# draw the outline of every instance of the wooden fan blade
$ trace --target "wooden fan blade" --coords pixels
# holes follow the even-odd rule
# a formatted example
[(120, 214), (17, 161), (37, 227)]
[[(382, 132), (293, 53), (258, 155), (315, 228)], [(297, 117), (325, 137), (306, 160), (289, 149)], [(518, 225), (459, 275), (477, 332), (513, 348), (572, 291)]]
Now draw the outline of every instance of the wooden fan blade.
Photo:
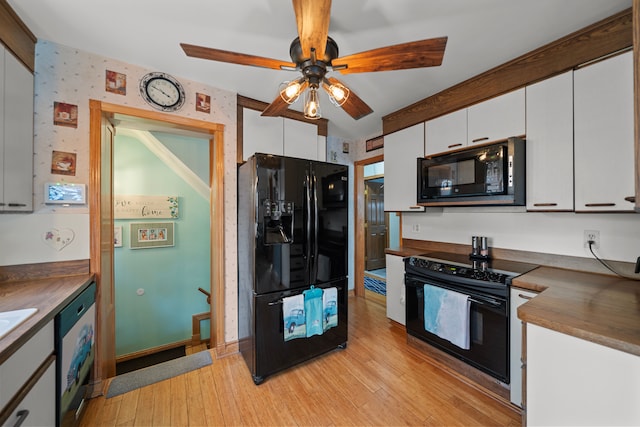
[[(261, 116), (267, 116), (271, 117), (276, 116), (280, 116), (283, 112), (287, 110), (290, 104), (289, 104), (278, 94), (277, 98), (262, 111)], [(301, 97), (303, 93), (307, 88), (309, 84), (306, 81), (302, 83), (299, 93)]]
[[(346, 113), (356, 120), (357, 120), (373, 112), (373, 110), (360, 98), (350, 89), (349, 90), (350, 94), (345, 103), (341, 107)], [(326, 78), (331, 84), (339, 83), (346, 87), (346, 85), (337, 79), (333, 77)]]
[(447, 41), (447, 37), (436, 38), (400, 44), (371, 50), (334, 59), (331, 64), (334, 70), (338, 71), (343, 74), (397, 70), (437, 66), (441, 65)]
[(331, 5), (331, 0), (292, 0), (298, 29), (298, 32), (303, 58), (311, 58), (311, 48), (315, 48), (317, 58), (320, 59), (324, 58), (328, 34)]
[(280, 116), (283, 112), (287, 110), (289, 106), (289, 104), (283, 100), (279, 93), (278, 95), (271, 104), (269, 104), (261, 114), (261, 116), (273, 117)]
[(253, 66), (280, 70), (281, 69), (296, 69), (295, 63), (257, 56), (211, 48), (182, 43), (181, 46), (187, 56), (192, 57), (236, 64)]

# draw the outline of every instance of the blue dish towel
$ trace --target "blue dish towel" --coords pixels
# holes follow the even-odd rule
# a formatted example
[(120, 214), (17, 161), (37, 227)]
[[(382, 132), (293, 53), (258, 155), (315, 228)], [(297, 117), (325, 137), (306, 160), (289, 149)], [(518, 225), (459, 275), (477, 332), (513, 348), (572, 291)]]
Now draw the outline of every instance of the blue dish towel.
[(302, 294), (292, 296), (283, 298), (282, 302), (284, 337), (284, 341), (288, 341), (297, 338), (301, 338), (306, 336), (306, 328), (305, 330), (306, 317), (304, 311), (304, 298)]
[(324, 331), (329, 329), (338, 325), (338, 318), (337, 311), (338, 313), (337, 298), (337, 288), (333, 287), (324, 289), (323, 296), (323, 327)]
[(461, 348), (466, 349), (470, 349), (470, 302), (468, 296), (460, 293), (431, 285), (425, 283), (424, 288), (424, 329), (448, 341)]
[(306, 318), (306, 337), (310, 337), (314, 335), (320, 335), (324, 332), (322, 323), (323, 305), (322, 300), (323, 290), (312, 286), (310, 289), (303, 291), (304, 299), (304, 306)]

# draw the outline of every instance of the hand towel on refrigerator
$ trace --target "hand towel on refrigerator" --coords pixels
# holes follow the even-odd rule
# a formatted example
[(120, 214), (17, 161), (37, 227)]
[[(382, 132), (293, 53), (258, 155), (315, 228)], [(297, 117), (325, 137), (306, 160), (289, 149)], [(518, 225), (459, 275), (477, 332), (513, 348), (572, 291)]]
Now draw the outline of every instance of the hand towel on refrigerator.
[(323, 334), (322, 315), (323, 310), (322, 299), (323, 290), (312, 286), (310, 289), (303, 291), (304, 299), (304, 306), (306, 318), (306, 337), (310, 337), (314, 335), (319, 335)]
[(337, 306), (337, 288), (335, 287), (324, 289), (323, 296), (323, 327), (324, 331), (329, 329), (338, 325)]
[(292, 296), (283, 298), (282, 301), (283, 320), (284, 332), (284, 341), (288, 341), (297, 338), (301, 338), (306, 336), (306, 327), (305, 329), (306, 318), (304, 310), (305, 302), (302, 294)]
[(451, 342), (455, 345), (464, 349), (470, 349), (470, 302), (468, 296), (460, 293), (431, 285), (425, 283), (424, 288), (424, 324), (425, 330)]

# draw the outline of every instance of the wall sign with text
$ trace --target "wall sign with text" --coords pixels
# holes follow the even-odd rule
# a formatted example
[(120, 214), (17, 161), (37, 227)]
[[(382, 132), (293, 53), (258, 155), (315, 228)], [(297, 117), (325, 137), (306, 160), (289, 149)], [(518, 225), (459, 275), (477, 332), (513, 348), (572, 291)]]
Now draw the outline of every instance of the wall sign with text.
[(172, 219), (178, 218), (178, 196), (156, 196), (134, 195), (114, 195), (114, 219), (134, 219), (149, 218)]

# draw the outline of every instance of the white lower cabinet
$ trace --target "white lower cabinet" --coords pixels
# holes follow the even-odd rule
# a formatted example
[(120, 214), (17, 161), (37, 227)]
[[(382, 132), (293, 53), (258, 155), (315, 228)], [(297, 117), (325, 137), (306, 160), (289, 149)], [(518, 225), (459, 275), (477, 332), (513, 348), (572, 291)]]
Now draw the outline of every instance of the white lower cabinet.
[[(54, 352), (54, 320), (52, 319), (5, 361), (0, 366), (0, 425), (14, 426), (18, 420), (18, 412), (25, 409), (29, 411), (28, 416), (24, 419), (23, 426), (54, 426), (56, 421), (55, 404), (56, 399), (55, 382), (55, 359), (51, 357)], [(20, 398), (22, 389), (27, 387), (35, 373), (42, 372), (40, 368), (45, 366), (45, 362), (51, 362), (46, 370), (20, 402), (15, 401)], [(8, 418), (6, 411), (15, 406)]]
[(640, 426), (640, 357), (572, 336), (531, 324), (526, 324), (526, 424), (532, 426)]
[(394, 255), (386, 254), (386, 292), (387, 290), (386, 301), (387, 317), (403, 325), (406, 323), (405, 316), (405, 298), (404, 275), (404, 266), (403, 257)]
[[(4, 427), (10, 427), (18, 425), (25, 427), (34, 426), (32, 427), (53, 426), (56, 424), (55, 388), (55, 361), (54, 358), (43, 374), (27, 394), (18, 404), (16, 408), (2, 425)], [(18, 423), (22, 420), (21, 424)]]
[(517, 317), (517, 311), (518, 307), (536, 296), (537, 293), (519, 288), (511, 287), (510, 292), (510, 399), (513, 404), (522, 407), (522, 374), (522, 328), (523, 322)]

